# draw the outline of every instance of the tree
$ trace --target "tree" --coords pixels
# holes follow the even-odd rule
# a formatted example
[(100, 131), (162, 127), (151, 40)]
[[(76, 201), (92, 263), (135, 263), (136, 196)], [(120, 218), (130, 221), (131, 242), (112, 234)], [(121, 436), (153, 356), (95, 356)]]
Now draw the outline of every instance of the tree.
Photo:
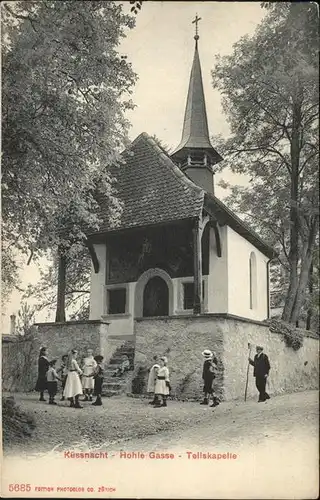
[(5, 261), (4, 278), (9, 287), (15, 284), (14, 276), (15, 260), (11, 248), (35, 256), (48, 248), (58, 248), (62, 259), (76, 242), (85, 241), (85, 228), (99, 227), (99, 218), (96, 213), (95, 189), (103, 189), (110, 202), (110, 217), (116, 217), (120, 208), (112, 188), (112, 179), (108, 172), (108, 165), (120, 162), (120, 152), (127, 141), (128, 122), (124, 113), (133, 107), (130, 96), (136, 77), (129, 62), (117, 52), (120, 40), (134, 25), (134, 17), (123, 13), (122, 4), (110, 1), (85, 2), (79, 1), (27, 1), (3, 4), (3, 58), (2, 62), (3, 82), (2, 95), (3, 135), (2, 182), (3, 248)]
[(22, 302), (21, 306), (18, 312), (17, 319), (16, 331), (15, 333), (19, 335), (27, 335), (31, 334), (33, 330), (34, 316), (36, 311), (35, 307), (32, 306), (26, 302)]
[(319, 218), (318, 201), (319, 104), (318, 81), (318, 22), (316, 5), (311, 3), (276, 3), (266, 3), (269, 11), (252, 38), (244, 37), (236, 44), (232, 55), (219, 58), (212, 75), (214, 87), (223, 93), (223, 106), (230, 123), (231, 135), (224, 145), (224, 156), (229, 160), (232, 170), (250, 176), (249, 188), (234, 187), (228, 202), (251, 221), (252, 225), (279, 250), (279, 261), (288, 277), (288, 285), (282, 319), (296, 324), (305, 300), (313, 252), (317, 238)]

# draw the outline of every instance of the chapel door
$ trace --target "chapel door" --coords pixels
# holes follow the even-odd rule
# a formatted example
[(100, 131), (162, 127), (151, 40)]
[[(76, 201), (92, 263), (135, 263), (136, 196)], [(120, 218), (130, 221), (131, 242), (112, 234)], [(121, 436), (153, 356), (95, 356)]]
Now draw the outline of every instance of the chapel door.
[(169, 292), (168, 287), (166, 283), (161, 277), (155, 276), (148, 281), (144, 289), (143, 298), (143, 317), (162, 316), (169, 316)]

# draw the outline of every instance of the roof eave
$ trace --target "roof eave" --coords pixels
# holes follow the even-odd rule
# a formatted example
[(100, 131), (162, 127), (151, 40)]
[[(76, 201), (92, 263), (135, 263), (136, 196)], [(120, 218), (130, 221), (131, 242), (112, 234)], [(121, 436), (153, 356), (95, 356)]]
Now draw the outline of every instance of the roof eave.
[(233, 213), (219, 200), (214, 196), (208, 193), (205, 193), (204, 208), (210, 214), (211, 210), (213, 216), (215, 216), (220, 223), (228, 225), (239, 234), (252, 244), (260, 251), (271, 260), (279, 254), (270, 246), (261, 239), (260, 236), (238, 217)]

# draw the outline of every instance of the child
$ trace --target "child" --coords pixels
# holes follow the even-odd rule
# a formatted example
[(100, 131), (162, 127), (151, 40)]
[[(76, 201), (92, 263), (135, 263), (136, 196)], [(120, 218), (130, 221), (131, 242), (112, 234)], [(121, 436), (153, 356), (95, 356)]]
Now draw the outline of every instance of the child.
[(102, 388), (104, 376), (104, 372), (102, 364), (103, 358), (104, 357), (100, 355), (96, 355), (94, 359), (96, 362), (96, 366), (95, 371), (93, 376), (94, 378), (94, 394), (96, 397), (96, 401), (92, 403), (93, 405), (97, 406), (101, 406), (102, 404), (101, 395), (102, 397)]
[[(169, 394), (171, 388), (169, 378), (169, 370), (166, 365), (167, 365), (167, 358), (164, 356), (160, 358), (160, 367), (157, 372), (157, 379), (155, 385), (155, 394), (157, 397), (154, 407), (156, 408), (163, 407), (167, 407), (167, 397)], [(162, 399), (162, 404), (160, 403)]]
[(160, 367), (158, 363), (158, 357), (156, 354), (153, 358), (154, 363), (150, 370), (148, 380), (147, 388), (147, 392), (150, 393), (154, 394), (153, 400), (149, 402), (149, 404), (154, 405), (156, 402), (155, 388), (155, 384), (157, 379), (157, 373)]
[(80, 379), (80, 375), (82, 375), (82, 370), (80, 369), (76, 359), (78, 353), (76, 349), (73, 349), (70, 353), (68, 357), (67, 364), (68, 373), (63, 395), (65, 398), (69, 399), (70, 403), (70, 407), (78, 408), (82, 408), (79, 402), (79, 395), (83, 394), (82, 387)]
[(63, 392), (65, 387), (67, 376), (68, 371), (67, 368), (67, 363), (68, 355), (63, 355), (61, 359), (62, 359), (60, 367), (57, 371), (61, 378), (62, 386), (62, 394), (61, 401), (64, 401), (65, 397), (64, 399)]
[(40, 350), (38, 361), (38, 376), (35, 389), (36, 391), (40, 392), (40, 401), (46, 401), (44, 398), (44, 391), (47, 390), (47, 379), (46, 375), (49, 367), (49, 361), (47, 357), (48, 353), (48, 351), (46, 347), (42, 347)]
[(47, 385), (49, 396), (49, 404), (54, 405), (58, 404), (54, 401), (54, 399), (57, 393), (58, 383), (57, 381), (62, 379), (59, 378), (57, 373), (55, 369), (56, 361), (57, 360), (53, 360), (49, 362), (49, 368), (46, 375), (47, 379)]
[(113, 377), (121, 376), (126, 372), (124, 371), (129, 371), (130, 367), (130, 363), (129, 359), (127, 355), (123, 355), (122, 357), (122, 361), (120, 366), (113, 375)]
[(94, 380), (93, 375), (97, 364), (93, 356), (93, 350), (88, 348), (87, 353), (87, 357), (83, 361), (83, 373), (82, 384), (85, 396), (84, 401), (92, 401), (92, 395), (94, 387)]
[(202, 376), (204, 383), (203, 389), (204, 395), (204, 400), (199, 404), (204, 405), (208, 405), (210, 395), (212, 398), (212, 403), (211, 407), (215, 407), (218, 403), (218, 399), (214, 396), (213, 387), (213, 382), (215, 378), (216, 367), (217, 363), (216, 355), (208, 349), (206, 349), (201, 353), (204, 358), (203, 371)]

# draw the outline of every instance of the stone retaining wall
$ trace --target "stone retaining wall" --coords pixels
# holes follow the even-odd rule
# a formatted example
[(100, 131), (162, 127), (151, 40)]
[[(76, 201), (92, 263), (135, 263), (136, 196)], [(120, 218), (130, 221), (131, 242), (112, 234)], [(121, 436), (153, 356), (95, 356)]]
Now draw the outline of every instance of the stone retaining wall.
[(73, 347), (79, 351), (78, 358), (80, 361), (84, 356), (88, 348), (93, 349), (94, 355), (102, 353), (102, 355), (107, 347), (107, 332), (108, 324), (98, 320), (94, 321), (73, 321), (61, 323), (40, 323), (36, 324), (32, 335), (27, 338), (22, 336), (17, 338), (14, 342), (10, 341), (6, 338), (2, 338), (2, 378), (3, 390), (17, 392), (33, 391), (37, 377), (37, 367), (39, 352), (40, 348), (44, 346), (48, 348), (48, 355), (49, 359), (58, 358), (57, 366), (59, 366), (62, 355), (67, 354)]
[(38, 359), (40, 345), (37, 338), (32, 337), (14, 336), (12, 335), (2, 339), (2, 390), (12, 392), (26, 392), (34, 389), (37, 376), (37, 362), (34, 361)]
[[(135, 373), (152, 366), (154, 354), (167, 355), (173, 396), (180, 398), (194, 397), (202, 393), (203, 384), (202, 379), (202, 369), (203, 359), (200, 353), (205, 349), (210, 349), (216, 352), (219, 361), (219, 369), (216, 381), (216, 388), (218, 393), (222, 394), (224, 374), (223, 360), (223, 330), (218, 324), (214, 324), (204, 316), (195, 317), (191, 316), (176, 317), (139, 319), (135, 324), (136, 341), (135, 358)], [(148, 373), (145, 369), (145, 378)]]
[[(184, 316), (161, 318), (141, 318), (135, 322), (136, 343), (135, 360), (135, 373), (143, 373), (147, 378), (147, 367), (151, 366), (154, 354), (164, 354), (168, 356), (169, 366), (171, 375), (172, 395), (184, 398), (200, 398), (202, 394), (202, 381), (201, 377), (203, 360), (201, 353), (204, 349), (214, 350), (220, 360), (216, 388), (225, 400), (244, 398), (248, 361), (248, 343), (263, 345), (266, 353), (269, 357), (271, 366), (269, 381), (269, 390), (271, 394), (318, 388), (318, 356), (319, 340), (305, 335), (302, 347), (297, 351), (287, 347), (281, 334), (271, 333), (267, 323), (251, 321), (229, 315), (204, 315), (190, 317)], [(253, 368), (249, 368), (248, 397), (256, 397), (257, 393), (253, 376)], [(255, 353), (253, 348), (251, 355)]]

